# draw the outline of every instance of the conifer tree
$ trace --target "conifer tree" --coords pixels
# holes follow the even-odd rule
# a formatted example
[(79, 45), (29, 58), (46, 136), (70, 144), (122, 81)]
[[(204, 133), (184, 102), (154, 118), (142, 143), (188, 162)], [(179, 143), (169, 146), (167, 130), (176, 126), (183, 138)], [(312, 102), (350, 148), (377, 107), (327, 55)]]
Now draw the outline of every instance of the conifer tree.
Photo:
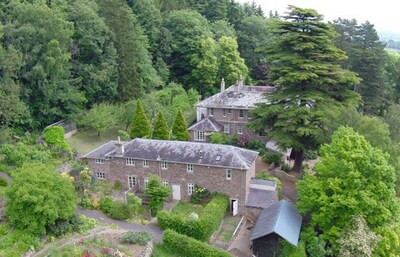
[(160, 111), (157, 116), (157, 118), (154, 124), (154, 126), (152, 138), (155, 139), (168, 140), (169, 138), (169, 128), (166, 120), (162, 112)]
[(137, 100), (135, 112), (134, 113), (130, 136), (133, 138), (149, 138), (151, 134), (151, 128), (150, 123), (146, 114), (143, 108), (142, 104), (140, 100)]
[(188, 141), (190, 136), (187, 130), (187, 124), (182, 112), (179, 108), (175, 119), (173, 124), (171, 138), (181, 141)]
[(322, 16), (312, 9), (306, 9), (290, 6), (288, 14), (283, 21), (278, 21), (274, 24), (272, 33), (276, 38), (275, 43), (266, 46), (267, 58), (271, 63), (270, 77), (277, 90), (268, 95), (269, 104), (262, 103), (252, 112), (253, 122), (251, 126), (258, 131), (264, 131), (267, 126), (271, 128), (269, 136), (277, 141), (282, 148), (292, 148), (295, 155), (294, 170), (302, 172), (303, 154), (305, 150), (316, 149), (322, 143), (327, 126), (330, 121), (327, 117), (327, 113), (341, 106), (353, 106), (358, 104), (359, 95), (350, 90), (360, 81), (356, 74), (340, 67), (339, 62), (347, 57), (345, 53), (333, 45), (332, 39), (334, 35), (334, 31), (331, 25), (322, 21)]

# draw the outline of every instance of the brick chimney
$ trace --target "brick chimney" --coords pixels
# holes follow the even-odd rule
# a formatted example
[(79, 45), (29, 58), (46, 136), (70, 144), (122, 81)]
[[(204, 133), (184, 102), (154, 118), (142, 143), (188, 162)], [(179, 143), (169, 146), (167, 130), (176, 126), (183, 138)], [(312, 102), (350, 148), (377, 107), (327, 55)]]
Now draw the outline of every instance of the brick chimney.
[(221, 89), (220, 87), (221, 92), (225, 91), (225, 83), (224, 78), (222, 78), (221, 83)]
[(243, 85), (243, 77), (241, 74), (239, 77), (238, 83), (238, 87), (242, 87)]
[(119, 142), (115, 143), (115, 153), (118, 155), (123, 155), (124, 151), (124, 147), (121, 141), (120, 142), (120, 138), (118, 135), (118, 141)]

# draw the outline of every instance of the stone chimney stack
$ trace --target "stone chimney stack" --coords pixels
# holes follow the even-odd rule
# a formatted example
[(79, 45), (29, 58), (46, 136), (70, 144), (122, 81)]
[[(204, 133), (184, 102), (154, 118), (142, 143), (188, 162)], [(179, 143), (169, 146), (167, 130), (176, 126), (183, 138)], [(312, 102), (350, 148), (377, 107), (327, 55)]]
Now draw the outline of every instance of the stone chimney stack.
[(241, 74), (239, 77), (238, 83), (238, 87), (242, 87), (243, 85), (243, 77)]
[(225, 90), (225, 83), (224, 78), (222, 78), (221, 83), (221, 89), (220, 87), (221, 92), (224, 92)]
[(124, 147), (121, 141), (120, 142), (120, 138), (118, 135), (118, 141), (119, 142), (115, 143), (115, 153), (118, 155), (123, 155), (124, 151)]

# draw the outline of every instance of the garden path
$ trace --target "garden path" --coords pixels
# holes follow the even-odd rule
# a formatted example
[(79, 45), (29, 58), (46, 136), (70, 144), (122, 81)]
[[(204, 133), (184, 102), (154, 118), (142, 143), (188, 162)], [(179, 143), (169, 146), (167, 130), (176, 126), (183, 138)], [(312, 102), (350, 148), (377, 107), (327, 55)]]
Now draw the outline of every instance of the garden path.
[(100, 211), (94, 210), (88, 210), (80, 208), (78, 208), (78, 213), (84, 214), (87, 217), (96, 219), (109, 224), (113, 224), (116, 225), (122, 229), (128, 230), (141, 231), (145, 231), (150, 232), (153, 236), (153, 238), (156, 243), (160, 243), (162, 240), (163, 232), (156, 224), (152, 223), (145, 225), (133, 224), (125, 221), (117, 220), (108, 217)]

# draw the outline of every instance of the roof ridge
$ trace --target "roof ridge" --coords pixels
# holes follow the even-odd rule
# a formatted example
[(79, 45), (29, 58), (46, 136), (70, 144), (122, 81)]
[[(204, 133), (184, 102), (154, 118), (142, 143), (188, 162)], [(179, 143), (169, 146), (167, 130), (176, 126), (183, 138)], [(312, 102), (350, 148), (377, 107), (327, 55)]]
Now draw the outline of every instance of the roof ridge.
[(83, 157), (84, 157), (101, 148), (105, 145), (106, 145), (112, 142), (118, 142), (115, 140), (109, 140), (109, 141), (103, 144), (102, 144), (91, 151), (82, 156)]
[(282, 199), (281, 202), (278, 202), (279, 207), (279, 211), (277, 220), (274, 227), (274, 232), (277, 233), (277, 227), (279, 223), (279, 221), (282, 215), (284, 208), (285, 210), (286, 200)]

